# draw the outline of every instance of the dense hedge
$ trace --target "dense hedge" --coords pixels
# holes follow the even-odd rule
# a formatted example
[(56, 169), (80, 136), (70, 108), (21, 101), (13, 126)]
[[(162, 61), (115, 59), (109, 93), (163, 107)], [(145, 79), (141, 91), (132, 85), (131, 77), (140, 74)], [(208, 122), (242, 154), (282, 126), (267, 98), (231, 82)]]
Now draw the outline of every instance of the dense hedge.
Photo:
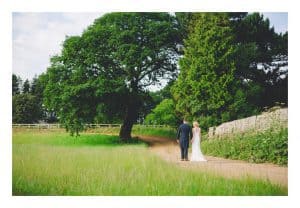
[(275, 131), (273, 130), (269, 130), (264, 132), (254, 133), (248, 133), (230, 136), (221, 138), (207, 139), (202, 142), (201, 147), (203, 151), (206, 155), (218, 156), (233, 159), (245, 160), (251, 162), (260, 163), (265, 162), (269, 162), (282, 165), (287, 165), (288, 159), (288, 128), (284, 128)]

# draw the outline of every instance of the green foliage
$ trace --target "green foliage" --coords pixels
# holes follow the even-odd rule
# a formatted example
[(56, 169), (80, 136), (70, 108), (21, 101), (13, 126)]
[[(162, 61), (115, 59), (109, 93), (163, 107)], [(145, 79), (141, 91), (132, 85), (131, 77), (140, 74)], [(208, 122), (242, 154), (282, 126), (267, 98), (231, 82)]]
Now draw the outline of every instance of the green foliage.
[(12, 94), (13, 96), (21, 93), (21, 91), (20, 87), (22, 83), (22, 79), (18, 76), (14, 74), (12, 76)]
[(246, 16), (239, 21), (236, 21), (234, 25), (235, 41), (237, 45), (238, 52), (236, 57), (237, 69), (236, 77), (241, 80), (245, 80), (253, 86), (259, 86), (260, 90), (256, 95), (256, 99), (253, 99), (253, 95), (250, 95), (249, 103), (256, 106), (260, 110), (266, 106), (270, 107), (274, 106), (276, 102), (282, 102), (287, 104), (287, 75), (288, 73), (287, 68), (288, 64), (287, 57), (288, 53), (287, 48), (287, 38), (288, 34), (279, 34), (275, 33), (274, 28), (270, 27), (270, 23), (268, 19), (265, 19), (263, 15), (258, 13), (253, 13)]
[(256, 92), (256, 86), (251, 86), (250, 84), (246, 87), (236, 88), (233, 96), (233, 100), (232, 104), (229, 105), (227, 110), (220, 115), (223, 116), (221, 120), (222, 123), (231, 120), (239, 119), (247, 117), (251, 115), (254, 115), (258, 113), (258, 110), (256, 106), (248, 102), (248, 98), (254, 97), (254, 96), (259, 94), (255, 94)]
[(34, 77), (31, 82), (30, 91), (31, 94), (37, 96), (39, 98), (40, 102), (42, 102), (43, 96), (43, 92), (47, 83), (48, 79), (47, 81), (47, 77), (43, 72), (42, 74), (37, 77), (37, 76)]
[[(33, 78), (31, 82), (27, 79), (22, 86), (22, 81), (20, 77), (14, 74), (12, 76), (12, 86), (13, 104), (12, 109), (13, 107), (13, 123), (31, 123), (36, 122), (39, 120), (43, 120), (48, 122), (55, 121), (56, 118), (53, 119), (53, 112), (48, 111), (43, 107), (43, 103), (44, 91), (47, 81), (45, 74), (42, 74)], [(24, 115), (20, 114), (24, 113)]]
[(158, 83), (161, 78), (166, 78), (171, 77), (176, 69), (176, 44), (178, 41), (178, 30), (175, 19), (167, 13), (109, 13), (98, 19), (79, 36), (68, 37), (64, 42), (61, 55), (51, 58), (51, 65), (48, 69), (47, 74), (49, 80), (45, 92), (46, 101), (45, 103), (48, 108), (56, 111), (61, 121), (71, 133), (77, 133), (83, 129), (83, 124), (97, 120), (110, 118), (123, 120), (123, 126), (120, 133), (122, 138), (130, 137), (131, 128), (143, 106), (143, 101), (147, 94), (145, 90), (147, 86)]
[(27, 94), (18, 94), (13, 96), (12, 103), (12, 119), (13, 123), (33, 123), (37, 122), (40, 117), (41, 113), (40, 108), (38, 101), (36, 97), (30, 94), (26, 93)]
[(30, 83), (28, 79), (26, 79), (23, 85), (22, 92), (25, 93), (30, 93)]
[(152, 112), (153, 109), (160, 103), (165, 99), (171, 99), (172, 97), (170, 90), (170, 89), (173, 84), (175, 80), (170, 80), (165, 87), (160, 90), (152, 92), (151, 90), (149, 93), (149, 95), (145, 96), (143, 100), (143, 106), (141, 112), (139, 116), (140, 116), (138, 121), (140, 122), (138, 123), (144, 123), (144, 121), (147, 115)]
[(175, 80), (170, 80), (165, 87), (158, 91), (152, 92), (149, 93), (152, 99), (153, 99), (153, 103), (155, 104), (154, 107), (160, 103), (165, 99), (170, 99), (172, 98), (171, 89), (171, 88), (175, 82)]
[(199, 13), (194, 21), (195, 27), (193, 31), (185, 41), (185, 55), (180, 61), (180, 73), (178, 79), (172, 89), (172, 91), (176, 104), (176, 110), (182, 115), (188, 116), (194, 119), (199, 119), (205, 129), (213, 121), (220, 122), (221, 117), (221, 113), (228, 109), (230, 105), (234, 102), (234, 88), (236, 84), (234, 79), (235, 67), (234, 56), (236, 52), (233, 42), (233, 35), (227, 15), (223, 13)]
[(177, 124), (179, 119), (176, 117), (175, 112), (175, 107), (174, 103), (172, 99), (164, 99), (162, 102), (155, 107), (150, 114), (148, 114), (145, 120), (145, 124), (153, 124), (168, 125), (173, 126)]
[[(193, 29), (193, 18), (195, 13), (187, 12), (176, 12), (175, 15), (179, 25), (181, 33), (182, 40), (186, 39), (189, 34)], [(182, 43), (183, 45), (183, 42)]]
[[(106, 196), (113, 195), (118, 196), (147, 195), (152, 196), (191, 195), (195, 196), (200, 195), (287, 195), (287, 188), (280, 187), (267, 182), (255, 180), (250, 178), (243, 178), (239, 180), (229, 179), (215, 176), (205, 172), (201, 173), (190, 170), (184, 170), (162, 160), (156, 156), (149, 153), (145, 145), (138, 145), (134, 144), (126, 145), (118, 143), (116, 146), (114, 137), (98, 135), (99, 139), (93, 136), (82, 134), (76, 146), (71, 142), (76, 142), (76, 138), (68, 136), (66, 133), (55, 134), (42, 132), (37, 133), (27, 132), (13, 133), (12, 178), (12, 191), (13, 195), (64, 195), (73, 196), (102, 195)], [(112, 140), (112, 145), (102, 144), (102, 142), (110, 140)], [(89, 143), (92, 139), (93, 146)]]
[(240, 134), (232, 135), (222, 138), (216, 138), (208, 139), (202, 142), (201, 147), (204, 153), (208, 155), (217, 156), (234, 159), (245, 160), (251, 162), (261, 163), (264, 162), (269, 162), (282, 165), (287, 165), (288, 159), (288, 132), (287, 128), (277, 130), (269, 130), (265, 132), (253, 133)]
[(287, 104), (287, 33), (283, 34), (277, 34), (270, 26), (269, 19), (264, 19), (263, 15), (256, 13), (249, 14), (243, 13), (176, 13), (179, 23), (186, 22), (190, 25), (185, 27), (188, 32), (184, 44), (184, 55), (180, 62), (180, 73), (178, 79), (172, 88), (172, 92), (176, 105), (176, 111), (182, 116), (186, 116), (191, 120), (198, 120), (204, 129), (227, 121), (241, 118), (256, 114), (261, 111), (266, 106), (273, 106), (278, 102)]

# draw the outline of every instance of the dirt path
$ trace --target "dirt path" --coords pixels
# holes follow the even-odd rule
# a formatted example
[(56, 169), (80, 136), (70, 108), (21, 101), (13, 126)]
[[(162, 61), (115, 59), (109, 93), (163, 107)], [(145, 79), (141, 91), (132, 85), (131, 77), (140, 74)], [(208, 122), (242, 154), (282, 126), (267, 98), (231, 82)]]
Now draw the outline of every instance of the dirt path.
[(174, 163), (186, 169), (187, 168), (197, 171), (201, 171), (210, 172), (213, 174), (222, 176), (228, 178), (241, 178), (249, 176), (254, 178), (266, 180), (270, 181), (271, 183), (280, 185), (286, 187), (288, 186), (288, 171), (287, 167), (282, 167), (277, 165), (271, 164), (258, 164), (250, 163), (243, 161), (226, 159), (217, 157), (206, 156), (207, 162), (192, 162), (180, 161), (180, 150), (178, 144), (174, 141), (169, 139), (149, 136), (139, 136), (140, 139), (146, 142), (150, 145), (150, 151), (158, 155), (163, 159), (169, 162)]

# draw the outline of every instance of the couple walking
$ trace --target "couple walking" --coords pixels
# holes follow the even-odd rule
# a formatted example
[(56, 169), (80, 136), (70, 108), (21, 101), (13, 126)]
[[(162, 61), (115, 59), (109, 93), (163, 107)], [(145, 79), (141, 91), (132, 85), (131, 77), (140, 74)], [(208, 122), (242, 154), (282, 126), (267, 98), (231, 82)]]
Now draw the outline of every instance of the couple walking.
[(185, 118), (182, 125), (180, 125), (178, 129), (177, 136), (177, 141), (180, 145), (181, 155), (181, 161), (186, 160), (184, 161), (188, 161), (188, 155), (189, 141), (191, 138), (192, 148), (192, 152), (191, 161), (206, 161), (206, 160), (203, 155), (200, 148), (201, 132), (198, 122), (194, 121), (193, 124), (193, 128), (191, 128), (188, 124), (188, 123)]

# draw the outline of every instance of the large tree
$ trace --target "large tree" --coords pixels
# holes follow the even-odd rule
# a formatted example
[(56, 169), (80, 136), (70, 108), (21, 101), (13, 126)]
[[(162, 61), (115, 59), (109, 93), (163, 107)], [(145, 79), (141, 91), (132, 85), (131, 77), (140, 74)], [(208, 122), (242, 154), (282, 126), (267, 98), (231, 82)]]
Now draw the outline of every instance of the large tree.
[[(230, 120), (241, 118), (255, 114), (262, 110), (266, 106), (270, 107), (275, 105), (279, 102), (287, 104), (287, 33), (283, 34), (279, 34), (275, 33), (274, 28), (270, 26), (269, 20), (264, 18), (263, 14), (255, 13), (249, 14), (245, 13), (207, 14), (195, 13), (191, 14), (187, 13), (176, 13), (180, 22), (186, 22), (187, 26), (185, 27), (187, 32), (185, 44), (184, 56), (180, 63), (180, 75), (173, 89), (173, 93), (176, 103), (176, 109), (182, 114), (186, 114), (194, 117), (201, 118), (202, 125), (206, 127)], [(219, 93), (214, 91), (218, 84), (213, 75), (206, 74), (210, 70), (217, 70), (221, 68), (225, 69), (228, 64), (228, 59), (223, 59), (220, 55), (225, 47), (233, 47), (235, 52), (231, 53), (230, 60), (234, 65), (233, 73), (227, 73), (228, 77), (232, 76), (232, 84), (224, 83), (224, 87), (219, 90), (221, 92), (228, 92), (227, 101), (221, 97), (214, 99)], [(215, 32), (214, 29), (223, 26), (227, 26), (229, 33)], [(221, 22), (214, 21), (210, 21), (208, 16), (219, 16), (223, 15)], [(192, 93), (195, 89), (196, 84), (200, 86), (197, 93), (202, 92), (202, 96), (195, 97)], [(209, 107), (214, 105), (219, 101), (219, 108), (214, 109)], [(200, 21), (206, 15), (208, 21)], [(216, 74), (217, 79), (221, 78), (220, 74)], [(210, 99), (202, 97), (206, 94)], [(228, 42), (228, 33), (230, 37), (230, 42)], [(222, 46), (220, 51), (218, 45)], [(194, 83), (189, 81), (194, 79)], [(201, 114), (207, 116), (199, 116)]]
[(184, 57), (180, 61), (180, 73), (178, 79), (172, 89), (173, 95), (176, 102), (176, 110), (183, 116), (200, 119), (200, 124), (204, 127), (208, 127), (228, 118), (229, 116), (223, 113), (230, 111), (232, 105), (237, 99), (241, 100), (245, 97), (241, 91), (236, 95), (238, 83), (234, 78), (236, 67), (235, 62), (236, 48), (234, 44), (234, 37), (232, 29), (230, 25), (228, 14), (222, 13), (200, 13), (194, 15), (193, 23), (194, 27), (185, 41)]
[(96, 19), (92, 25), (85, 30), (81, 36), (75, 36), (69, 37), (64, 41), (61, 55), (51, 58), (51, 65), (47, 70), (48, 82), (45, 92), (45, 103), (48, 108), (54, 110), (58, 115), (60, 120), (71, 133), (77, 133), (83, 129), (83, 124), (95, 121), (96, 115), (107, 115), (114, 117), (121, 118), (123, 122), (120, 132), (120, 137), (124, 140), (131, 138), (131, 130), (138, 117), (139, 112), (143, 104), (143, 99), (147, 94), (146, 87), (158, 83), (161, 78), (169, 78), (173, 76), (177, 69), (177, 44), (180, 40), (178, 25), (176, 19), (168, 13), (109, 13), (100, 18)]
[(265, 18), (262, 14), (256, 13), (252, 13), (242, 18), (238, 21), (233, 22), (233, 29), (235, 36), (235, 43), (239, 49), (236, 57), (237, 69), (236, 77), (241, 80), (244, 80), (244, 88), (245, 86), (248, 92), (252, 90), (255, 94), (249, 95), (248, 102), (253, 104), (261, 109), (266, 106), (270, 107), (276, 104), (276, 102), (282, 102), (287, 105), (287, 77), (288, 72), (287, 67), (288, 62), (287, 61), (288, 52), (287, 47), (287, 32), (284, 34), (277, 34), (274, 29), (270, 24), (269, 20)]

